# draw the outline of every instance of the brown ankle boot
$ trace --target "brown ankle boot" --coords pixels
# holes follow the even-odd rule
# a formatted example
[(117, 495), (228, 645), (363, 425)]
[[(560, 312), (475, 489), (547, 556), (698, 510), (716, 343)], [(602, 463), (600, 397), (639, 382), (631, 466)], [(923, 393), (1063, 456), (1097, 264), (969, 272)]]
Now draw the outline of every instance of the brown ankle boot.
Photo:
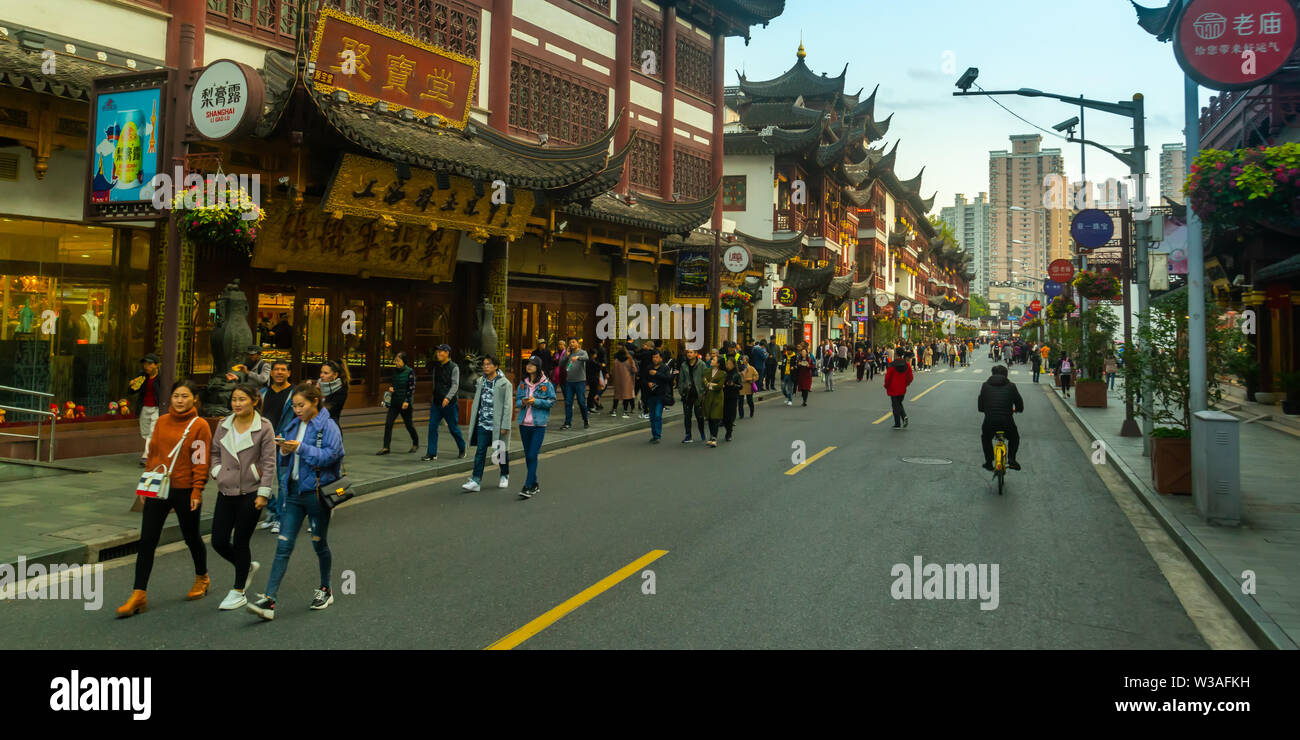
[(207, 594), (211, 580), (207, 574), (197, 576), (194, 584), (187, 595), (187, 600), (194, 600), (202, 598)]
[(121, 606), (116, 609), (117, 618), (125, 618), (139, 613), (145, 611), (147, 606), (146, 599), (146, 591), (137, 589), (132, 592), (129, 599)]

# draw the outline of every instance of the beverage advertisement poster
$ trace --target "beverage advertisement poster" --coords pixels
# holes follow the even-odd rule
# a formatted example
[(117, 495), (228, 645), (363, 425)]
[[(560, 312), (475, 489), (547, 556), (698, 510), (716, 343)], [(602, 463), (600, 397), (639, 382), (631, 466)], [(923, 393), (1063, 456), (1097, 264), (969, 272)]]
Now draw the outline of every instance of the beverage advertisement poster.
[(157, 218), (161, 216), (153, 207), (152, 181), (165, 157), (164, 122), (165, 117), (163, 87), (166, 78), (155, 73), (147, 77), (123, 75), (97, 79), (92, 97), (91, 121), (88, 128), (89, 146), (86, 214), (88, 219), (106, 220), (116, 218)]

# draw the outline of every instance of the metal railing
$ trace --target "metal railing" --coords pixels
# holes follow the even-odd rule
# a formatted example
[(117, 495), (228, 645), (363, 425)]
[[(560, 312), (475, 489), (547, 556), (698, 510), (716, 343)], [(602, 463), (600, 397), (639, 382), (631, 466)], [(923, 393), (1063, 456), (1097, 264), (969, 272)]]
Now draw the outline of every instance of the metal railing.
[[(36, 443), (35, 461), (39, 463), (41, 444), (41, 417), (46, 416), (50, 417), (50, 431), (48, 461), (53, 463), (55, 442), (55, 429), (58, 416), (53, 412), (4, 405), (0, 405), (0, 410), (22, 413), (28, 413), (36, 415), (36, 433), (31, 435), (6, 432), (0, 432), (0, 436), (7, 436), (28, 439), (34, 439)], [(0, 391), (22, 394), (43, 398), (54, 398), (53, 394), (6, 386), (0, 386)]]

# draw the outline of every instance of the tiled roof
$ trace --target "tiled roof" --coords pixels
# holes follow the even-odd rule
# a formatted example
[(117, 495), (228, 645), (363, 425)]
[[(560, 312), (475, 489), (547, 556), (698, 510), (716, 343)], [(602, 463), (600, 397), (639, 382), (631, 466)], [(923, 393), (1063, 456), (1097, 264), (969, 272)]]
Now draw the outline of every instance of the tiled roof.
[(807, 66), (804, 59), (799, 58), (794, 66), (776, 78), (764, 81), (749, 81), (743, 73), (739, 73), (740, 89), (748, 96), (758, 101), (785, 98), (792, 100), (801, 96), (810, 97), (835, 95), (843, 92), (848, 63), (838, 77), (830, 77), (813, 73)]
[(821, 140), (825, 123), (820, 122), (802, 130), (794, 130), (778, 128), (724, 134), (724, 150), (726, 154), (784, 154), (802, 151), (818, 146)]
[(625, 200), (612, 194), (604, 194), (585, 201), (569, 203), (559, 207), (561, 211), (578, 216), (657, 231), (663, 234), (686, 234), (707, 222), (712, 216), (718, 185), (712, 193), (697, 201), (669, 202), (638, 195), (631, 206)]
[[(137, 71), (60, 54), (55, 58), (57, 74), (47, 76), (42, 73), (43, 60), (40, 51), (24, 51), (20, 46), (18, 40), (11, 37), (0, 36), (0, 86), (9, 86), (78, 101), (89, 102), (92, 80), (97, 77), (128, 73)], [(148, 68), (142, 64), (138, 71), (143, 71)]]

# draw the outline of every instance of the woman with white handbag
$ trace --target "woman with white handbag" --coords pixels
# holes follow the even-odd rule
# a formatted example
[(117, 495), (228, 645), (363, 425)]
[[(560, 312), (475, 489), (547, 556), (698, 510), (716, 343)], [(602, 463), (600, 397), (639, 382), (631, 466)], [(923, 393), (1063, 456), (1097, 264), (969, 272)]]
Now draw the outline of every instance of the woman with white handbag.
[(175, 510), (182, 534), (194, 561), (196, 579), (186, 599), (194, 600), (206, 596), (210, 582), (207, 572), (206, 551), (199, 529), (203, 489), (207, 482), (211, 439), (211, 431), (196, 409), (198, 386), (187, 378), (173, 383), (169, 411), (159, 417), (152, 433), (146, 467), (137, 487), (137, 494), (144, 498), (140, 541), (136, 561), (134, 591), (128, 601), (116, 610), (117, 617), (128, 617), (146, 610), (146, 590), (153, 564), (155, 551), (169, 511)]
[(261, 396), (256, 386), (242, 382), (233, 389), (230, 400), (232, 412), (217, 426), (212, 445), (211, 476), (216, 480), (218, 491), (213, 519), (211, 541), (214, 551), (235, 566), (234, 585), (220, 605), (219, 610), (234, 610), (246, 605), (245, 586), (260, 566), (251, 556), (249, 544), (262, 509), (267, 505), (277, 477), (275, 431), (272, 424), (260, 415)]

